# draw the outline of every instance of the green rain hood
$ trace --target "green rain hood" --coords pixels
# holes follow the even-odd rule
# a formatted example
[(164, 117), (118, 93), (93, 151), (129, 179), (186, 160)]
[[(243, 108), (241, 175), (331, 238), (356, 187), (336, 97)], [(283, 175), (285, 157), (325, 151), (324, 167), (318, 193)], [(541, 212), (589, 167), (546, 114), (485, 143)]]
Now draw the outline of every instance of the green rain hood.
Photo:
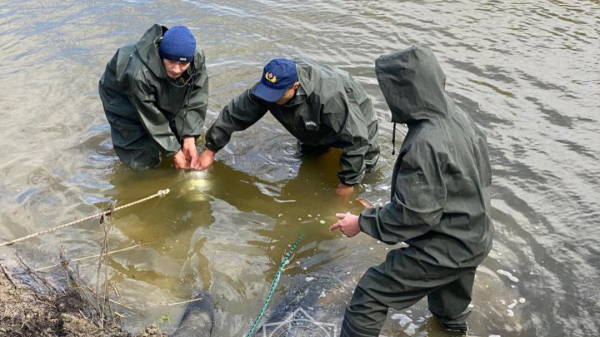
[(338, 69), (302, 61), (296, 61), (299, 82), (305, 94), (298, 94), (282, 107), (274, 103), (265, 102), (254, 95), (256, 85), (244, 92), (225, 106), (215, 122), (206, 133), (206, 146), (216, 153), (228, 143), (233, 132), (244, 130), (260, 120), (268, 111), (295, 137), (303, 143), (310, 146), (322, 146), (342, 148), (340, 160), (341, 171), (337, 173), (340, 181), (347, 185), (355, 185), (361, 181), (366, 172), (366, 157), (379, 155), (377, 140), (377, 120), (372, 108), (372, 104), (364, 89), (351, 75)]
[(135, 45), (126, 45), (118, 50), (108, 64), (99, 84), (99, 93), (105, 109), (128, 120), (140, 122), (164, 154), (171, 156), (180, 150), (182, 139), (186, 137), (199, 137), (205, 120), (208, 102), (208, 76), (203, 51), (197, 50), (192, 63), (180, 78), (175, 80), (168, 77), (159, 55), (158, 50), (163, 34), (167, 31), (166, 27), (154, 24)]
[(431, 264), (454, 268), (477, 267), (491, 249), (494, 230), (490, 216), (491, 170), (486, 139), (469, 115), (453, 103), (445, 91), (445, 76), (431, 50), (421, 47), (414, 47), (399, 52), (383, 56), (377, 59), (375, 68), (380, 87), (390, 108), (393, 123), (406, 123), (409, 130), (401, 148), (393, 171), (390, 202), (384, 206), (363, 211), (359, 219), (360, 229), (373, 237), (390, 244), (405, 242), (413, 248), (403, 251), (414, 258)]

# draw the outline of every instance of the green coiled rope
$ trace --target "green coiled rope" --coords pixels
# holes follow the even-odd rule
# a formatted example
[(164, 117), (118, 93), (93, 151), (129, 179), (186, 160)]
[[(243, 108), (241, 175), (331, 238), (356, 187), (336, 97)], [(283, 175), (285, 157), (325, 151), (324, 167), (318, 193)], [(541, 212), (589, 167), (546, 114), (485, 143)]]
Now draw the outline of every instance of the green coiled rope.
[(302, 233), (296, 240), (292, 245), (289, 251), (285, 255), (273, 281), (268, 295), (266, 300), (260, 313), (256, 319), (251, 329), (248, 333), (246, 337), (252, 337), (254, 334), (254, 332), (261, 320), (264, 314), (273, 295), (280, 278), (282, 272), (284, 268), (289, 262), (289, 260), (293, 254), (299, 243), (303, 237), (305, 233)]

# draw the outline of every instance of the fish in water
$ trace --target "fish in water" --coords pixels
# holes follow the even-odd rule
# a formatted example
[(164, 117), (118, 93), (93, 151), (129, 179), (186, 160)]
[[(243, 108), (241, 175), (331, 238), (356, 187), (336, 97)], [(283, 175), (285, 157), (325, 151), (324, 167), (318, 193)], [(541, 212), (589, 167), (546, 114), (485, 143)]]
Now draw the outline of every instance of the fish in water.
[[(342, 280), (331, 273), (311, 273), (310, 275), (300, 274), (295, 277), (286, 293), (272, 308), (271, 313), (262, 325), (257, 329), (256, 336), (262, 336), (265, 329), (271, 335), (274, 329), (279, 333), (278, 326), (296, 314), (300, 309), (314, 319), (328, 324), (318, 323), (323, 326), (330, 326), (330, 332), (327, 336), (332, 335), (344, 312), (345, 304), (352, 294), (352, 288), (344, 283), (354, 284), (360, 274), (352, 275), (344, 274), (339, 276), (346, 280)], [(172, 337), (210, 337), (215, 323), (215, 310), (212, 298), (206, 292), (199, 292), (192, 302), (188, 303), (183, 316)], [(305, 332), (296, 329), (287, 331), (286, 336), (303, 336)], [(304, 329), (309, 328), (306, 323), (306, 317), (302, 317)]]
[(209, 294), (204, 292), (200, 292), (194, 297), (194, 301), (187, 304), (186, 309), (177, 330), (173, 333), (172, 337), (209, 337), (211, 336), (215, 319), (215, 310), (213, 301)]
[[(274, 305), (271, 314), (264, 324), (257, 330), (257, 335), (261, 335), (265, 327), (286, 321), (300, 309), (307, 310), (310, 315), (322, 321), (332, 323), (338, 321), (343, 315), (345, 304), (351, 296), (353, 287), (362, 273), (360, 270), (353, 274), (349, 272), (337, 276), (332, 272), (319, 273), (310, 275), (300, 274), (295, 277), (284, 297), (278, 304)], [(201, 291), (194, 297), (194, 301), (188, 304), (181, 321), (177, 329), (172, 336), (177, 337), (211, 337), (215, 316), (215, 311), (213, 301), (209, 294)], [(360, 198), (356, 201), (366, 208), (374, 208), (373, 204), (365, 199)], [(291, 330), (291, 336), (296, 335)], [(333, 326), (336, 324), (327, 324)]]

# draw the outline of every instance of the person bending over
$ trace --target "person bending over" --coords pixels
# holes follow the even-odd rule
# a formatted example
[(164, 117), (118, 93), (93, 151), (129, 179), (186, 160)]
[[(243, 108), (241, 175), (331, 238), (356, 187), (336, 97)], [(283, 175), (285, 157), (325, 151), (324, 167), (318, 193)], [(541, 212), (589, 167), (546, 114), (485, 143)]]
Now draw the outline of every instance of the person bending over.
[(190, 30), (184, 26), (175, 26), (170, 29), (156, 24), (149, 28), (138, 42), (120, 47), (107, 65), (106, 69), (99, 82), (99, 92), (107, 119), (111, 128), (111, 136), (115, 152), (121, 161), (133, 169), (138, 170), (154, 167), (160, 163), (160, 153), (172, 158), (173, 166), (180, 169), (191, 168), (198, 158), (196, 138), (200, 136), (206, 115), (208, 99), (208, 76), (203, 52), (196, 49), (196, 41)]
[(206, 133), (206, 149), (199, 158), (197, 168), (204, 169), (212, 164), (216, 153), (226, 145), (234, 132), (244, 130), (257, 122), (269, 111), (299, 142), (303, 152), (312, 152), (333, 147), (342, 149), (340, 161), (341, 169), (338, 173), (340, 183), (335, 191), (342, 196), (353, 192), (353, 186), (361, 182), (366, 173), (373, 170), (379, 158), (378, 133), (378, 122), (370, 99), (361, 85), (348, 73), (335, 68), (302, 61), (295, 62), (287, 59), (279, 58), (270, 61), (265, 67), (260, 81), (226, 105), (216, 120)]

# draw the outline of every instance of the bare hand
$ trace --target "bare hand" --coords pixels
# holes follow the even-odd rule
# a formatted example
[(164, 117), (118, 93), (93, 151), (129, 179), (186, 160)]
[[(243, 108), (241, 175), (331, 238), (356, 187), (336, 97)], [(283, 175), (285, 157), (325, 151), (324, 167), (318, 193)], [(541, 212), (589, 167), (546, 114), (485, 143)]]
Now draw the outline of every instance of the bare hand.
[(359, 221), (358, 223), (359, 217), (351, 214), (345, 213), (336, 213), (336, 217), (340, 220), (338, 222), (330, 227), (329, 230), (332, 231), (339, 228), (343, 235), (347, 236), (349, 238), (356, 236), (360, 232)]
[(212, 151), (206, 148), (198, 158), (195, 165), (194, 164), (194, 168), (199, 170), (203, 170), (211, 166), (214, 161), (215, 156), (215, 152)]
[(342, 183), (340, 183), (336, 188), (336, 194), (340, 196), (346, 196), (352, 194), (353, 190), (354, 192), (354, 187), (350, 185), (346, 185)]
[(189, 168), (189, 165), (187, 165), (185, 155), (182, 151), (183, 150), (179, 150), (172, 158), (173, 166), (177, 169), (184, 169)]
[(186, 164), (186, 168), (191, 168), (196, 161), (197, 161), (198, 153), (194, 137), (186, 137), (183, 142), (181, 151), (184, 153), (185, 157)]

